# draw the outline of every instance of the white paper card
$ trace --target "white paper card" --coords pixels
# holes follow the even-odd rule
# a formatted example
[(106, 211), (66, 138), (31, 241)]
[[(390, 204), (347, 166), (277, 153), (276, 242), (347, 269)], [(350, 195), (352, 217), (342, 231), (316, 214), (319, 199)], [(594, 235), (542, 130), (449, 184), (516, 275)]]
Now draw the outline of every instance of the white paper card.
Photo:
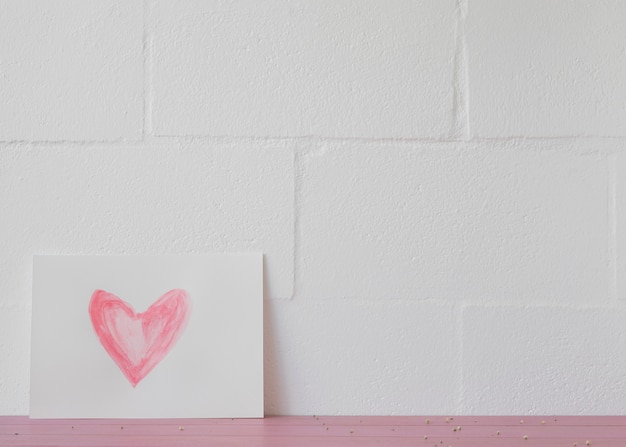
[(136, 256), (34, 256), (31, 386), (30, 416), (34, 418), (208, 418), (263, 417), (263, 266), (261, 254), (214, 254), (210, 255)]

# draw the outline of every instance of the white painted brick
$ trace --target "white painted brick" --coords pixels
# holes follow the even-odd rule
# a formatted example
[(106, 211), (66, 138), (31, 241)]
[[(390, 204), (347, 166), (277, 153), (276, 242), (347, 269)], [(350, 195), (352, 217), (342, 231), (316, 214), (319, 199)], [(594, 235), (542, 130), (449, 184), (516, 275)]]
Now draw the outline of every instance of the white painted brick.
[(469, 7), (467, 26), (470, 97), (470, 118), (472, 134), (478, 136), (525, 136), (529, 137), (599, 135), (626, 136), (626, 52), (623, 47), (626, 36), (626, 3), (619, 0), (578, 1), (538, 0), (513, 1), (491, 0), (471, 0)]
[(272, 297), (290, 297), (293, 289), (293, 152), (283, 145), (267, 143), (210, 144), (199, 142), (187, 146), (165, 141), (161, 146), (143, 147), (47, 146), (0, 149), (0, 204), (3, 214), (0, 224), (0, 288), (9, 301), (30, 302), (32, 254), (138, 254), (226, 252), (265, 252), (266, 286)]
[(29, 411), (29, 385), (30, 363), (30, 341), (31, 313), (29, 307), (4, 304), (4, 290), (0, 299), (0, 415), (27, 415)]
[(455, 40), (455, 2), (451, 0), (427, 1), (423, 0), (363, 1), (337, 0), (329, 1), (281, 0), (270, 2), (217, 0), (204, 2), (186, 0), (177, 2), (151, 2), (150, 15), (153, 28), (154, 128), (157, 135), (303, 136), (314, 135), (338, 137), (437, 137), (450, 135), (453, 113), (453, 67)]
[(0, 3), (0, 101), (0, 140), (74, 140), (137, 139), (141, 137), (143, 121), (143, 10), (141, 1), (87, 1), (56, 0), (52, 1), (8, 1)]
[(451, 307), (421, 302), (398, 301), (388, 303), (347, 300), (327, 302), (285, 301), (274, 300), (265, 303), (265, 366), (266, 414), (384, 415), (446, 414), (454, 412), (458, 396), (459, 353), (456, 327), (457, 317)]
[(299, 189), (298, 241), (296, 295), (313, 298), (337, 298), (341, 297), (472, 300), (479, 302), (605, 302), (608, 288), (607, 219), (607, 173), (606, 154), (590, 152), (601, 143), (541, 142), (521, 142), (499, 143), (403, 145), (399, 144), (351, 143), (321, 144), (319, 149), (299, 155), (297, 172)]
[(624, 414), (624, 403), (626, 399), (626, 358), (623, 354), (626, 349), (626, 311), (622, 309), (577, 309), (552, 307), (538, 308), (504, 307), (492, 308), (476, 306), (464, 309), (462, 338), (463, 346), (463, 396), (460, 414), (500, 415), (505, 414), (558, 414), (591, 415)]

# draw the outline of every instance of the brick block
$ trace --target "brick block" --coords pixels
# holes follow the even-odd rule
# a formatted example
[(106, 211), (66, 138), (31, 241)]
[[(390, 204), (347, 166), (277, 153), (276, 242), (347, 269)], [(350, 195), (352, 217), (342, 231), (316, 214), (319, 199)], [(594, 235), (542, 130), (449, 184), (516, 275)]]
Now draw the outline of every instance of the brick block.
[(30, 350), (30, 319), (31, 315), (30, 308), (25, 305), (9, 305), (2, 302), (0, 306), (0, 356), (1, 360), (0, 366), (0, 415), (27, 415), (29, 411), (29, 398)]
[(0, 140), (104, 140), (141, 138), (143, 122), (143, 10), (141, 1), (87, 1), (53, 0), (55, 1), (1, 2), (0, 7), (0, 77)]
[(467, 24), (470, 100), (470, 126), (473, 135), (483, 137), (520, 136), (531, 137), (584, 136), (592, 135), (611, 136), (626, 136), (626, 82), (626, 54), (623, 43), (626, 38), (626, 4), (619, 0), (584, 1), (532, 0), (524, 1), (472, 0), (469, 9)]
[(454, 414), (458, 393), (458, 377), (459, 345), (457, 341), (457, 317), (451, 306), (441, 306), (437, 304), (402, 301), (388, 303), (351, 300), (316, 302), (296, 301), (268, 301), (265, 311), (265, 358), (266, 414), (386, 415)]
[(361, 297), (375, 299), (435, 299), (510, 302), (557, 302), (570, 303), (606, 300), (608, 281), (606, 232), (608, 223), (606, 156), (566, 142), (493, 142), (471, 144), (421, 145), (345, 143), (325, 144), (298, 157), (299, 198), (297, 291), (302, 297), (317, 298)]
[(312, 2), (283, 0), (266, 3), (247, 0), (236, 2), (216, 1), (151, 2), (150, 13), (154, 43), (154, 131), (159, 135), (270, 136), (391, 137), (437, 137), (449, 135), (452, 124), (454, 55), (455, 4), (454, 0), (428, 1), (416, 0), (368, 1), (329, 0)]
[(622, 353), (626, 350), (626, 333), (623, 328), (626, 315), (625, 309), (544, 307), (540, 308), (471, 306), (463, 311), (463, 327), (461, 335), (463, 342), (463, 395), (460, 414), (491, 415), (514, 414), (543, 415), (552, 414), (591, 415), (622, 414), (626, 391), (626, 379), (623, 372), (626, 368), (626, 360)]

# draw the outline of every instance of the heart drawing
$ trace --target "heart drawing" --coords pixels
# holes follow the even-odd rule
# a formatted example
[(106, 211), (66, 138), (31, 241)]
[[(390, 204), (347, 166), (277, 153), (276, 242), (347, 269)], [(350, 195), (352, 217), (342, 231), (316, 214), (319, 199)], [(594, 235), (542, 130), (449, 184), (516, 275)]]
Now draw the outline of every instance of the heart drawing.
[(97, 290), (93, 292), (89, 306), (89, 313), (93, 327), (103, 347), (134, 387), (153, 370), (156, 365), (161, 362), (177, 341), (186, 325), (191, 310), (189, 294), (184, 289), (173, 289), (163, 295), (143, 313), (136, 313), (130, 305), (115, 295), (103, 290)]

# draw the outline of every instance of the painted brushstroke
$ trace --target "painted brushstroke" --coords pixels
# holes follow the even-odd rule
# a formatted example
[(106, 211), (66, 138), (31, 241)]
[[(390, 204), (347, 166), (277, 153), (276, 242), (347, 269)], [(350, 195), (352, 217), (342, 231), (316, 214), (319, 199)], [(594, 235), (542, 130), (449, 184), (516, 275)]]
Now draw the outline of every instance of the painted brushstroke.
[(103, 347), (134, 387), (153, 370), (172, 348), (185, 328), (191, 310), (189, 294), (184, 289), (173, 289), (163, 295), (143, 313), (136, 313), (130, 305), (115, 295), (103, 290), (97, 290), (93, 292), (89, 306), (89, 313), (93, 327)]

